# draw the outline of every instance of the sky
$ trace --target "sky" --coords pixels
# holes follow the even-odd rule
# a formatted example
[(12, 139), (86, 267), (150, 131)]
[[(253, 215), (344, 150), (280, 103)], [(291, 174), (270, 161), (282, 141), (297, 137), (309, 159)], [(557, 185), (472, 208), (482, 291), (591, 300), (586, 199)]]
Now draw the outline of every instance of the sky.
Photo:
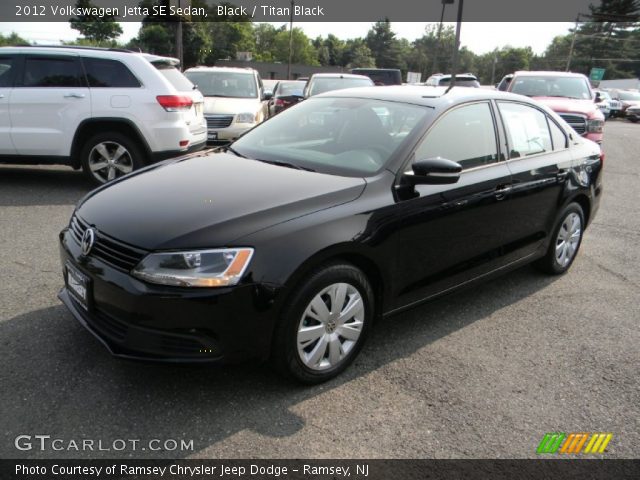
[[(464, 22), (461, 31), (461, 44), (477, 54), (482, 54), (504, 46), (523, 47), (530, 46), (535, 53), (541, 54), (555, 36), (568, 33), (569, 28), (573, 27), (573, 23), (559, 22), (542, 23), (538, 22)], [(67, 22), (34, 22), (14, 23), (0, 22), (0, 33), (7, 35), (14, 31), (29, 41), (42, 44), (55, 44), (77, 38), (77, 32), (71, 29)], [(300, 22), (293, 25), (303, 29), (309, 38), (313, 38), (331, 33), (342, 39), (364, 37), (374, 23), (368, 22), (331, 23), (327, 22)], [(394, 22), (391, 27), (397, 36), (412, 41), (422, 36), (427, 23), (417, 22)], [(125, 42), (137, 35), (140, 24), (132, 22), (121, 22), (124, 32), (119, 40)], [(273, 23), (278, 27), (283, 23)]]

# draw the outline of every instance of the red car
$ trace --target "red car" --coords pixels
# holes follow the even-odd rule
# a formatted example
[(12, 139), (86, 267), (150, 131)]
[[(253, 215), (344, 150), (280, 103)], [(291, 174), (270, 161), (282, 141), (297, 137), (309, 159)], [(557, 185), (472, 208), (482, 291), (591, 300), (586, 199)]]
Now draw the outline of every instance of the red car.
[(567, 122), (577, 133), (601, 145), (603, 136), (604, 116), (595, 102), (596, 97), (586, 76), (580, 74), (565, 72), (541, 71), (520, 71), (515, 73), (507, 88), (508, 91), (530, 97), (548, 106)]

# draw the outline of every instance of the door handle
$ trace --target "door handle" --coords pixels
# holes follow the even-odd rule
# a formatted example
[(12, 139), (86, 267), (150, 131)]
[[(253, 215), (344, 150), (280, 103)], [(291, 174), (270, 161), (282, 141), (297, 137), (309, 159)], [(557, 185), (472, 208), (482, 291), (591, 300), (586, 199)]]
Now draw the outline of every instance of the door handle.
[(497, 200), (501, 200), (505, 198), (508, 193), (512, 190), (512, 186), (510, 185), (502, 185), (497, 187), (494, 193), (495, 197)]
[(64, 98), (76, 98), (80, 99), (85, 98), (85, 94), (71, 93), (69, 93), (64, 95)]

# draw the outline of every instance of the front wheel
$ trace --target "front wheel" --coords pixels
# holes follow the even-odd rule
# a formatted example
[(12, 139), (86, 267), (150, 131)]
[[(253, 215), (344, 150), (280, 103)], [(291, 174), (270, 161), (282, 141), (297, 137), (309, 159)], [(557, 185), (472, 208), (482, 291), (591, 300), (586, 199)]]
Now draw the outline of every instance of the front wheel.
[(84, 173), (93, 183), (104, 184), (143, 166), (144, 164), (141, 151), (137, 143), (119, 132), (108, 132), (95, 135), (86, 141), (81, 152), (81, 162)]
[(546, 273), (556, 275), (565, 273), (570, 267), (575, 259), (581, 243), (585, 226), (584, 215), (582, 208), (578, 203), (572, 203), (565, 207), (558, 217), (549, 247), (546, 255), (534, 264), (537, 268)]
[(312, 384), (324, 382), (338, 375), (353, 361), (362, 347), (373, 319), (374, 299), (373, 292), (368, 280), (362, 271), (350, 264), (334, 264), (316, 271), (307, 278), (293, 295), (289, 303), (284, 307), (282, 316), (275, 333), (272, 357), (276, 367), (280, 372), (301, 382)]

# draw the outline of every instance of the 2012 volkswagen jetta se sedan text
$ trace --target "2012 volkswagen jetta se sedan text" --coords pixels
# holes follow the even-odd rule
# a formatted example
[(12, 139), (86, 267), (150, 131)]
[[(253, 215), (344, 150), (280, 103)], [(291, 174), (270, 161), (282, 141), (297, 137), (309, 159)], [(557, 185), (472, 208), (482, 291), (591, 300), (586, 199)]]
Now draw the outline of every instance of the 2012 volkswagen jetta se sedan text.
[(551, 110), (519, 95), (473, 89), (405, 86), (354, 89), (332, 92), (309, 99), (256, 127), (223, 151), (208, 151), (154, 165), (93, 191), (79, 203), (68, 226), (59, 234), (65, 285), (59, 296), (75, 317), (116, 356), (174, 362), (227, 362), (246, 358), (271, 359), (280, 370), (303, 382), (320, 382), (339, 374), (357, 355), (375, 319), (415, 305), (430, 298), (533, 261), (546, 273), (563, 274), (574, 261), (585, 229), (599, 206), (603, 157), (599, 146), (579, 136)]

